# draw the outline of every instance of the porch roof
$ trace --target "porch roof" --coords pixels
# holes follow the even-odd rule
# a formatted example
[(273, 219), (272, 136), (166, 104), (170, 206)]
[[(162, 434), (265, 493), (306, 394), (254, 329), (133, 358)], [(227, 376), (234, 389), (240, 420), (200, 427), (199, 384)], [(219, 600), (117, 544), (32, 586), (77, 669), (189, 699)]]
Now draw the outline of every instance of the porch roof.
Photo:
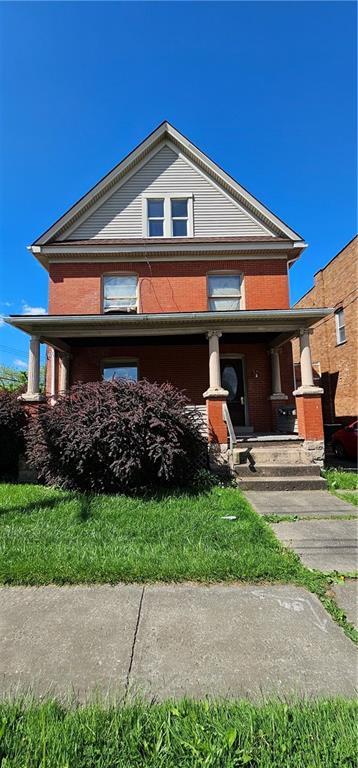
[(41, 341), (51, 343), (57, 339), (134, 336), (152, 336), (205, 333), (213, 329), (228, 333), (278, 333), (277, 343), (282, 343), (295, 336), (300, 329), (308, 328), (324, 318), (333, 311), (328, 308), (298, 308), (281, 310), (246, 310), (222, 312), (198, 312), (131, 314), (61, 315), (12, 315), (5, 319), (8, 324), (31, 335), (39, 336)]

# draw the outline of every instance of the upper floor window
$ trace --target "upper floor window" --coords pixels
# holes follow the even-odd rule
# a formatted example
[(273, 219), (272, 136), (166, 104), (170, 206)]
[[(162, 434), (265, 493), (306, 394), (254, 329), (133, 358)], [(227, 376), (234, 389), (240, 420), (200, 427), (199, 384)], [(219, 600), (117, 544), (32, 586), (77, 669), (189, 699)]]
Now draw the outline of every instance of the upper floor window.
[(160, 237), (164, 235), (164, 199), (154, 199), (147, 199), (148, 232), (149, 237)]
[(335, 313), (336, 333), (336, 340), (337, 344), (341, 344), (346, 341), (345, 322), (344, 313), (344, 309), (340, 309)]
[(214, 274), (208, 276), (208, 289), (209, 311), (232, 311), (240, 309), (241, 301), (241, 275), (232, 275)]
[(188, 235), (188, 199), (171, 199), (171, 218), (172, 236), (185, 237)]
[(193, 200), (192, 195), (178, 196), (172, 196), (167, 194), (161, 197), (155, 197), (149, 196), (145, 198), (146, 211), (145, 215), (144, 230), (145, 236), (150, 237), (186, 237), (193, 236)]
[(105, 275), (103, 281), (103, 312), (137, 312), (137, 276), (133, 275)]

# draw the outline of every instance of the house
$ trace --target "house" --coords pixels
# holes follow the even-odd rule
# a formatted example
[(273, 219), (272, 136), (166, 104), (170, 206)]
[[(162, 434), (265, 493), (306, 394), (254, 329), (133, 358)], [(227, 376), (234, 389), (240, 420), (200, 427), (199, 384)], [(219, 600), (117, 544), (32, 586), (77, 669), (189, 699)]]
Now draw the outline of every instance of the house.
[[(317, 384), (323, 387), (323, 417), (326, 425), (339, 422), (345, 425), (357, 418), (358, 388), (357, 378), (358, 362), (358, 309), (357, 305), (358, 293), (358, 236), (356, 236), (314, 276), (314, 286), (295, 304), (295, 308), (312, 308), (322, 306), (332, 307), (332, 312), (313, 325), (310, 341), (314, 373)], [(299, 349), (296, 339), (293, 343), (293, 353), (295, 366), (296, 384), (300, 386)]]
[[(307, 245), (302, 238), (167, 122), (163, 123), (30, 246), (32, 253), (49, 273), (49, 307), (47, 316), (11, 316), (6, 322), (30, 335), (28, 390), (23, 399), (31, 403), (39, 401), (39, 354), (40, 342), (48, 346), (47, 394), (54, 398), (75, 382), (86, 382), (116, 375), (171, 383), (186, 392), (191, 402), (207, 414), (208, 440), (223, 447), (251, 433), (269, 436), (284, 424), (282, 409), (296, 404), (300, 442), (322, 454), (323, 436), (320, 388), (313, 383), (309, 339), (310, 327), (327, 316), (327, 310), (317, 307), (289, 309), (288, 271)], [(294, 392), (291, 338), (300, 337), (301, 359), (301, 386)]]

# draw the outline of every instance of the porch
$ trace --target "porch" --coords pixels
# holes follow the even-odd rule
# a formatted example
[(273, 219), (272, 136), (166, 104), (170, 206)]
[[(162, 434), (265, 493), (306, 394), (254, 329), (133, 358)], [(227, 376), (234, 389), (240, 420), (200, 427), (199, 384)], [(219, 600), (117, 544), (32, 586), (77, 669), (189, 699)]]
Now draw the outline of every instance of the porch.
[[(22, 399), (30, 404), (41, 401), (39, 390), (40, 343), (48, 345), (48, 359), (46, 394), (55, 402), (57, 396), (75, 383), (101, 379), (107, 369), (121, 367), (135, 369), (137, 377), (163, 383), (168, 381), (180, 389), (185, 390), (191, 404), (205, 410), (208, 428), (208, 439), (224, 448), (253, 433), (268, 436), (280, 432), (279, 420), (283, 410), (296, 408), (298, 436), (307, 441), (323, 441), (323, 431), (320, 398), (322, 390), (314, 386), (309, 341), (309, 328), (330, 311), (316, 308), (305, 310), (275, 310), (154, 314), (123, 314), (56, 316), (12, 316), (7, 322), (31, 335), (29, 357), (28, 388)], [(292, 359), (290, 339), (300, 336), (302, 386), (294, 392)]]

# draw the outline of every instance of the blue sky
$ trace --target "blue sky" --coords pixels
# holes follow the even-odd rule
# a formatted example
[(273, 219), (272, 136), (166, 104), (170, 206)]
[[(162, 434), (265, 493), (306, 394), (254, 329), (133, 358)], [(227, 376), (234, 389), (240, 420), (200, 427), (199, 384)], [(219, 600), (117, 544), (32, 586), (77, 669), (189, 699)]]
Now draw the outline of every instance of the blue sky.
[[(1, 44), (1, 132), (0, 136), (1, 210), (1, 314), (24, 312), (47, 307), (47, 275), (25, 248), (157, 125), (166, 118), (308, 241), (310, 247), (291, 272), (291, 295), (293, 302), (310, 287), (314, 275), (356, 232), (356, 5), (352, 2), (269, 2), (133, 2), (125, 3), (99, 2), (12, 2), (0, 4)], [(27, 359), (27, 337), (1, 324), (0, 331), (0, 361), (9, 364)]]

